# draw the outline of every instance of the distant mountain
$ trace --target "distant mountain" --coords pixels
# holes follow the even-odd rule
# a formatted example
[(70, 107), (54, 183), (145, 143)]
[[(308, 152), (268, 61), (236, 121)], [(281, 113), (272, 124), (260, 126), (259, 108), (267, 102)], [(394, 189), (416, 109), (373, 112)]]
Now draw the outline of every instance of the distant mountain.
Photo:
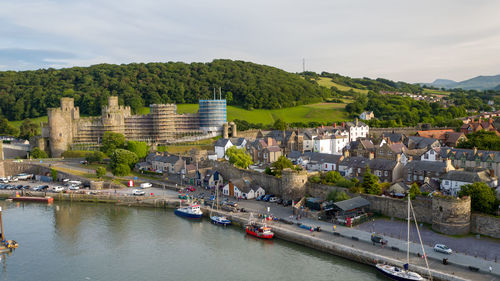
[(437, 79), (431, 83), (424, 83), (424, 85), (432, 86), (440, 88), (461, 88), (467, 90), (481, 90), (479, 91), (494, 89), (499, 91), (500, 83), (500, 75), (496, 75), (494, 76), (479, 76), (466, 80), (460, 82), (456, 82), (452, 80), (442, 79)]

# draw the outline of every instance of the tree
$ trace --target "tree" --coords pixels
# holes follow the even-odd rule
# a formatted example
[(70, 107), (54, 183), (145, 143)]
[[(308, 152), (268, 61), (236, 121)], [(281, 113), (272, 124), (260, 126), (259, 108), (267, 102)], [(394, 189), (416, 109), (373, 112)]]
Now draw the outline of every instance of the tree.
[(288, 125), (288, 124), (281, 119), (277, 119), (274, 123), (272, 127), (274, 128), (272, 129), (279, 130), (283, 131), (287, 129)]
[(17, 128), (14, 127), (9, 124), (8, 120), (4, 117), (0, 116), (0, 135), (18, 136), (18, 132)]
[(421, 195), (422, 193), (417, 183), (415, 181), (411, 186), (409, 190), (409, 194), (411, 199), (415, 199), (417, 195)]
[(461, 189), (458, 194), (459, 197), (466, 196), (471, 196), (471, 206), (472, 210), (485, 213), (490, 213), (494, 211), (495, 204), (496, 198), (495, 193), (492, 188), (491, 188), (486, 184), (482, 182), (477, 182), (461, 186)]
[(125, 138), (123, 134), (111, 132), (108, 131), (103, 134), (102, 141), (102, 145), (101, 150), (108, 155), (111, 155), (115, 149), (122, 148), (124, 147), (125, 142)]
[(138, 156), (139, 159), (142, 159), (146, 157), (148, 153), (149, 149), (149, 148), (146, 142), (138, 141), (127, 141), (127, 150), (128, 150), (134, 153)]
[(482, 150), (500, 150), (500, 137), (496, 135), (496, 132), (482, 130), (477, 132), (473, 133), (467, 135), (467, 140), (463, 140), (458, 143), (457, 148), (468, 148), (470, 149), (475, 147)]
[(102, 167), (98, 167), (96, 170), (96, 176), (101, 179), (105, 174), (106, 176), (106, 168)]
[(363, 181), (361, 185), (361, 186), (365, 191), (365, 192), (369, 194), (380, 195), (381, 193), (381, 189), (377, 182), (379, 181), (378, 177), (372, 174), (368, 166), (367, 166), (365, 172), (363, 176)]
[(54, 169), (51, 169), (51, 176), (53, 181), (57, 181), (57, 179), (58, 171)]
[(325, 179), (327, 183), (335, 183), (342, 179), (342, 177), (338, 171), (330, 171), (325, 174)]
[(350, 199), (349, 195), (348, 195), (343, 191), (335, 190), (333, 190), (328, 193), (326, 200), (329, 201), (337, 202), (345, 200)]
[(28, 140), (32, 137), (38, 135), (39, 125), (35, 123), (34, 123), (29, 119), (25, 119), (22, 123), (20, 127), (20, 131), (19, 136), (20, 138)]
[(35, 159), (46, 158), (48, 158), (48, 156), (46, 152), (42, 150), (41, 150), (37, 147), (35, 147), (31, 152), (31, 157)]
[(281, 176), (283, 169), (288, 168), (293, 168), (294, 166), (292, 162), (287, 158), (284, 156), (280, 156), (275, 162), (271, 164), (271, 166), (274, 170), (273, 171), (275, 175)]
[(93, 151), (95, 152), (91, 152), (87, 153), (85, 158), (88, 163), (95, 163), (93, 162), (101, 163), (104, 159), (105, 156), (103, 152), (99, 151)]
[(240, 168), (247, 169), (249, 165), (253, 164), (251, 157), (246, 151), (244, 148), (239, 149), (235, 146), (231, 146), (226, 152), (226, 154), (229, 158), (229, 162), (235, 166)]
[[(116, 149), (111, 155), (110, 159), (111, 161), (111, 166), (113, 174), (122, 176), (124, 175), (128, 175), (133, 167), (138, 161), (138, 158), (136, 154), (127, 150), (123, 149)], [(129, 168), (127, 169), (126, 169), (122, 166), (126, 166)]]

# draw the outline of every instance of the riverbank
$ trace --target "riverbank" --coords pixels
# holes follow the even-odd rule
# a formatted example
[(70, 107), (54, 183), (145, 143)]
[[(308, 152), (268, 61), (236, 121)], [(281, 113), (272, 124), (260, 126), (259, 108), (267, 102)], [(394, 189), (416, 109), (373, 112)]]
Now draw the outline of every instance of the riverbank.
[[(311, 233), (294, 225), (290, 225), (282, 222), (265, 222), (272, 226), (277, 238), (281, 239), (331, 254), (349, 259), (360, 263), (367, 264), (372, 266), (378, 262), (383, 262), (401, 266), (407, 254), (390, 248), (376, 247), (363, 241), (357, 237), (347, 237), (340, 235), (333, 235), (331, 231), (315, 232)], [(46, 194), (52, 196), (55, 201), (62, 201), (107, 203), (128, 206), (163, 208), (174, 208), (180, 205), (181, 200), (176, 198), (164, 196), (153, 196), (139, 197), (112, 193), (95, 195), (91, 194), (60, 193), (58, 194), (53, 193), (35, 192), (28, 192), (30, 196), (43, 196)], [(472, 272), (461, 266), (451, 264), (449, 265), (443, 265), (437, 260), (431, 260), (432, 273), (434, 280), (500, 280), (489, 274), (481, 272)], [(250, 215), (249, 213), (230, 213), (219, 211), (230, 218), (234, 223), (242, 227), (248, 223)], [(423, 265), (423, 260), (413, 255), (411, 261), (411, 269), (423, 275), (427, 275), (427, 271)], [(9, 191), (1, 190), (0, 197), (6, 198), (10, 196), (15, 196), (15, 191)], [(205, 214), (207, 217), (211, 209), (203, 208)]]

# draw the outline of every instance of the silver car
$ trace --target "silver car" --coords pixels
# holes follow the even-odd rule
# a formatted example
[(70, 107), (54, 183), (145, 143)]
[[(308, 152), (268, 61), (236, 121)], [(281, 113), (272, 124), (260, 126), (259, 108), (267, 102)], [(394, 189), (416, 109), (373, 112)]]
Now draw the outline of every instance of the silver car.
[(452, 250), (450, 248), (443, 244), (436, 244), (433, 249), (435, 250), (433, 251), (440, 252), (446, 254), (452, 254)]

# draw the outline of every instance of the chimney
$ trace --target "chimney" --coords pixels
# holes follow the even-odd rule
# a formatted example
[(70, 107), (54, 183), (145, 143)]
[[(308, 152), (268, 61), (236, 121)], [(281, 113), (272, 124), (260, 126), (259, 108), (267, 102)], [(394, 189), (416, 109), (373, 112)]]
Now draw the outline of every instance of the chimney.
[(355, 125), (358, 126), (358, 118), (356, 118), (355, 121)]
[(345, 122), (342, 122), (342, 127), (345, 128)]
[(337, 128), (337, 124), (335, 123), (333, 123), (333, 127), (336, 128)]

